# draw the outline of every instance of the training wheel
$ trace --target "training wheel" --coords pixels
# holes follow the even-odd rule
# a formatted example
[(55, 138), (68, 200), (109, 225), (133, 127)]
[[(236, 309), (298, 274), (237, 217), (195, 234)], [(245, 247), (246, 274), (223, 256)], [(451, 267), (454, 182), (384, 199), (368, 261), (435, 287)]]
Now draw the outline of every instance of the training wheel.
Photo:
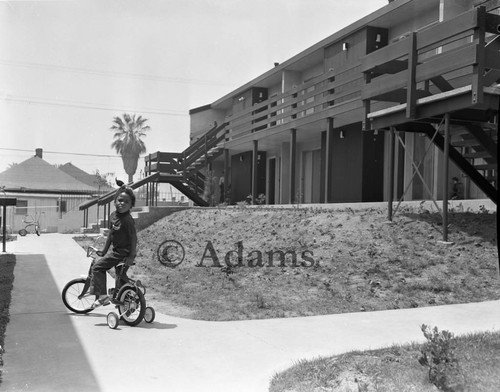
[(119, 318), (117, 314), (113, 312), (110, 312), (107, 316), (107, 321), (108, 327), (112, 329), (116, 329), (119, 323)]
[(150, 308), (149, 306), (145, 308), (144, 321), (148, 323), (152, 323), (154, 321), (155, 317), (155, 311), (151, 306)]

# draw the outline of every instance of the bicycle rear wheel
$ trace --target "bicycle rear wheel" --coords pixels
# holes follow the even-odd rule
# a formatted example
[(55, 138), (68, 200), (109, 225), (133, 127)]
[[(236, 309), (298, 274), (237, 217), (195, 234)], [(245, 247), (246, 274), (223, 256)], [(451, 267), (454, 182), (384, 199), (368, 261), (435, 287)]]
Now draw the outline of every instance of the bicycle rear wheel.
[(94, 301), (94, 296), (87, 292), (79, 299), (84, 289), (87, 290), (85, 287), (86, 283), (86, 279), (82, 278), (78, 278), (72, 280), (66, 284), (62, 291), (62, 299), (65, 306), (71, 311), (75, 313), (82, 314), (88, 313), (93, 310), (92, 305)]
[(120, 314), (120, 318), (129, 326), (134, 326), (138, 324), (143, 320), (146, 308), (146, 304), (144, 296), (141, 290), (127, 284), (120, 289), (116, 298), (118, 310)]

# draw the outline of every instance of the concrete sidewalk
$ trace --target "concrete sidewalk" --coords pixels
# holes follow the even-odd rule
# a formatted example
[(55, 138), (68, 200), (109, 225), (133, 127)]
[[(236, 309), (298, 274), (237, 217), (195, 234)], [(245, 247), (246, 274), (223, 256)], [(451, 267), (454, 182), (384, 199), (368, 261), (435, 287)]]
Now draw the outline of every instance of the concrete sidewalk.
[(131, 327), (120, 325), (116, 331), (107, 327), (106, 314), (114, 309), (108, 306), (83, 316), (70, 313), (63, 305), (60, 292), (68, 281), (87, 272), (89, 264), (84, 252), (72, 239), (72, 235), (52, 234), (29, 235), (7, 244), (7, 252), (16, 254), (17, 260), (9, 324), (6, 333), (2, 391), (152, 391), (207, 392), (236, 391), (263, 392), (268, 390), (270, 379), (278, 371), (284, 370), (299, 360), (342, 353), (350, 350), (376, 348), (398, 343), (424, 340), (419, 326), (423, 323), (460, 334), (475, 331), (500, 330), (500, 301), (424, 308), (297, 318), (224, 322), (208, 322), (184, 319), (158, 314), (154, 323)]

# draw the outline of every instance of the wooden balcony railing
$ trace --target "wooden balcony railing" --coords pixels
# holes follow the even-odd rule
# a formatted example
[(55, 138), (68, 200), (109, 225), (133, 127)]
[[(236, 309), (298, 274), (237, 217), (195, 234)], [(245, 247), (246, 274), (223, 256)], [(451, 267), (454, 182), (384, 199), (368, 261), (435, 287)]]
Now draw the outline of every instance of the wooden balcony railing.
[[(371, 129), (371, 119), (377, 116), (399, 111), (405, 113), (405, 118), (409, 121), (418, 116), (418, 105), (438, 101), (454, 95), (465, 94), (471, 98), (462, 105), (472, 106), (483, 103), (485, 82), (491, 79), (486, 77), (486, 71), (498, 70), (500, 66), (500, 53), (497, 48), (489, 48), (487, 44), (491, 34), (499, 35), (500, 16), (487, 13), (483, 7), (478, 7), (451, 20), (436, 24), (424, 30), (410, 33), (406, 38), (378, 50), (364, 57), (361, 69), (365, 79), (361, 97), (364, 103), (365, 113), (364, 117), (365, 129)], [(463, 108), (455, 106), (454, 110)]]
[(346, 116), (355, 118), (355, 111), (359, 111), (357, 115), (360, 122), (362, 111), (362, 103), (360, 99), (363, 77), (360, 71), (361, 63), (357, 62), (349, 67), (341, 70), (329, 71), (306, 82), (289, 91), (275, 95), (260, 103), (234, 114), (226, 119), (228, 123), (228, 140), (235, 140), (265, 130), (270, 130), (282, 128), (295, 128), (330, 117)]

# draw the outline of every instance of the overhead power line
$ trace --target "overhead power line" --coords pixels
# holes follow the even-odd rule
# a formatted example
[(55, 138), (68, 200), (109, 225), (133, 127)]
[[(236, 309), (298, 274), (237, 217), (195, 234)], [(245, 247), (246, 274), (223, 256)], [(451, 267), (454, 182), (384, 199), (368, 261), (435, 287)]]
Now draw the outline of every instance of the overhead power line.
[(159, 109), (141, 108), (132, 108), (120, 107), (102, 104), (72, 101), (66, 100), (59, 100), (46, 98), (30, 97), (10, 95), (0, 96), (0, 100), (22, 103), (29, 104), (38, 104), (56, 106), (60, 106), (82, 108), (100, 110), (129, 112), (153, 114), (173, 116), (188, 116), (188, 113), (183, 111), (164, 111)]
[[(118, 158), (122, 159), (120, 155), (115, 155), (97, 154), (81, 153), (69, 152), (51, 151), (47, 150), (43, 150), (44, 155), (45, 154), (55, 154), (64, 155), (85, 156), (93, 157), (114, 158)], [(25, 152), (30, 153), (34, 153), (34, 150), (30, 149), (24, 149), (4, 148), (0, 148), (0, 150), (7, 151)]]
[(134, 79), (155, 81), (162, 82), (187, 84), (208, 85), (225, 85), (229, 86), (230, 84), (226, 82), (203, 80), (186, 78), (172, 77), (168, 77), (157, 75), (132, 73), (111, 71), (97, 70), (75, 67), (36, 63), (4, 60), (0, 60), (0, 64), (17, 67), (21, 67), (54, 71), (60, 71), (111, 77)]

